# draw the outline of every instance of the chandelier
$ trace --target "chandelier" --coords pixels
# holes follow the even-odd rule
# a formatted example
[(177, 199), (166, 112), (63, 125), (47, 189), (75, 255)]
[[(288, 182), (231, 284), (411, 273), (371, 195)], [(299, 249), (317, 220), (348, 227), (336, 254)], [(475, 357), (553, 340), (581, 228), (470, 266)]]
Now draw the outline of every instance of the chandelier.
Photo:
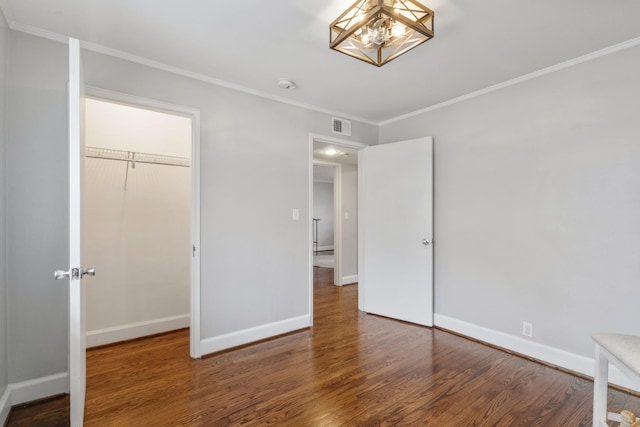
[(330, 24), (330, 48), (377, 66), (381, 66), (422, 43), (434, 37), (434, 12), (416, 1), (412, 0), (359, 0), (350, 7)]

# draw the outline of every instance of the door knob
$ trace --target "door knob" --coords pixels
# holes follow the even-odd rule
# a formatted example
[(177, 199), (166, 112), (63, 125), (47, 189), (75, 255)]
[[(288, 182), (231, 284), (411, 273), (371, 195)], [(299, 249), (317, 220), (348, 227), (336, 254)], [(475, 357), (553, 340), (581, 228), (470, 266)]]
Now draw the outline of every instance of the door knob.
[(422, 244), (426, 246), (430, 244), (430, 241), (429, 240), (425, 238), (425, 239), (422, 240)]
[(67, 278), (75, 279), (76, 280), (86, 275), (95, 276), (95, 267), (91, 267), (86, 269), (80, 268), (74, 268), (68, 271), (60, 270), (55, 271), (54, 274), (55, 280), (61, 280)]
[(81, 277), (86, 276), (84, 275), (95, 276), (95, 267), (89, 267), (91, 268), (83, 269), (81, 271)]
[(54, 272), (55, 281), (56, 280), (61, 280), (69, 277), (70, 272), (68, 271), (58, 270)]

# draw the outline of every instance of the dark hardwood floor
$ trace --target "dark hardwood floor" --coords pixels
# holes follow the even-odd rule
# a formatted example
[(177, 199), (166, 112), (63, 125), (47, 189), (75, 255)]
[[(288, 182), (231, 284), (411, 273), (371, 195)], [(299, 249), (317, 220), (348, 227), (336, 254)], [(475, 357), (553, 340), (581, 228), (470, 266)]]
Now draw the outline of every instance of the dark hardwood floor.
[(29, 427), (33, 426), (52, 427), (64, 427), (69, 426), (69, 399), (68, 395), (62, 395), (40, 400), (29, 404), (14, 406), (11, 411), (10, 415), (4, 426), (17, 427)]
[[(91, 350), (87, 354), (87, 393), (85, 426), (217, 426), (240, 425), (313, 426), (587, 426), (591, 426), (592, 382), (437, 329), (431, 329), (357, 312), (357, 286), (333, 287), (331, 269), (314, 268), (315, 284), (314, 328), (197, 360), (189, 359), (188, 330)], [(8, 426), (55, 426), (68, 424), (68, 397), (13, 411)], [(610, 390), (610, 410), (628, 409), (640, 414), (640, 399), (619, 391)], [(52, 403), (57, 417), (43, 417)]]

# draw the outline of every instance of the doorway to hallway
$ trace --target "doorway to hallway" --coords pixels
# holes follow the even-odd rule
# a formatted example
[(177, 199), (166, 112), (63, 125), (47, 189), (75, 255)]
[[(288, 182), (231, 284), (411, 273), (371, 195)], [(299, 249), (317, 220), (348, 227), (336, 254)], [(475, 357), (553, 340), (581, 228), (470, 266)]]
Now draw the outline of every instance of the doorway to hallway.
[[(363, 144), (315, 135), (311, 135), (310, 140), (312, 154), (311, 167), (313, 172), (310, 185), (311, 199), (311, 211), (313, 215), (312, 233), (317, 227), (319, 235), (312, 237), (312, 241), (318, 239), (318, 243), (311, 249), (332, 249), (334, 253), (334, 285), (341, 286), (358, 282), (358, 263), (357, 259), (358, 235), (358, 151), (367, 145)], [(328, 206), (331, 202), (332, 197), (333, 207)]]

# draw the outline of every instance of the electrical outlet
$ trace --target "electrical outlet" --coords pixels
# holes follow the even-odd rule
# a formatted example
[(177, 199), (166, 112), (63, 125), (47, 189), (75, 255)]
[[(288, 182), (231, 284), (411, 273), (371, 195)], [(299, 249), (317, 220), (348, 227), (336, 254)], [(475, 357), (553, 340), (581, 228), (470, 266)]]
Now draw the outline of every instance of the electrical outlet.
[(533, 337), (533, 324), (530, 322), (523, 321), (522, 328), (522, 334), (525, 336), (529, 337)]

